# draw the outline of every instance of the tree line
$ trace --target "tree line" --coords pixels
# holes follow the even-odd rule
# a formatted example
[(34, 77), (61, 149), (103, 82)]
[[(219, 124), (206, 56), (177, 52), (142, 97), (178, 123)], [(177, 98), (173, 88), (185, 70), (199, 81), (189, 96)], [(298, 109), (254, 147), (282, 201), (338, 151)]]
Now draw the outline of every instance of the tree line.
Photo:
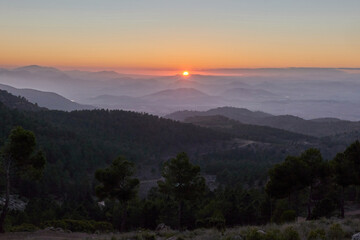
[[(323, 159), (318, 149), (308, 149), (298, 156), (289, 156), (282, 162), (273, 166), (269, 171), (267, 183), (261, 187), (252, 188), (244, 187), (239, 184), (222, 184), (212, 191), (207, 187), (199, 166), (191, 163), (188, 155), (183, 152), (162, 164), (162, 180), (158, 181), (157, 187), (151, 189), (146, 198), (140, 199), (137, 195), (140, 180), (134, 177), (136, 165), (122, 156), (115, 158), (110, 165), (95, 172), (96, 183), (93, 187), (94, 192), (89, 192), (86, 198), (58, 203), (56, 199), (42, 199), (34, 196), (28, 201), (24, 211), (9, 208), (10, 194), (21, 193), (16, 186), (33, 184), (33, 180), (40, 178), (46, 163), (44, 154), (37, 146), (34, 133), (17, 126), (13, 129), (1, 149), (2, 186), (5, 191), (5, 200), (0, 217), (0, 230), (4, 231), (14, 225), (31, 224), (38, 228), (49, 224), (63, 224), (70, 221), (72, 225), (86, 221), (109, 222), (116, 229), (123, 231), (138, 228), (154, 229), (160, 223), (179, 229), (202, 227), (215, 227), (222, 229), (226, 226), (261, 224), (271, 221), (280, 222), (293, 221), (298, 216), (304, 216), (308, 219), (336, 216), (344, 217), (345, 198), (353, 198), (353, 193), (360, 184), (360, 144), (357, 140), (343, 152), (337, 154), (335, 158), (329, 161)], [(62, 219), (66, 222), (55, 222)]]

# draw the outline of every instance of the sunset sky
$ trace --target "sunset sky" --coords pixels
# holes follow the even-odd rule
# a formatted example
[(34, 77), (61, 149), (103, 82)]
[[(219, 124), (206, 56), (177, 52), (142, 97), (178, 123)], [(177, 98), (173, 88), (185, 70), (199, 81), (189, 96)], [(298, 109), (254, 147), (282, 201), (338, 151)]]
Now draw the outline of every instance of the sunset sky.
[(231, 0), (108, 0), (0, 0), (0, 66), (14, 66), (34, 64), (62, 67), (81, 67), (119, 69), (124, 68), (155, 69), (184, 69), (229, 68), (286, 67), (360, 67), (360, 0)]

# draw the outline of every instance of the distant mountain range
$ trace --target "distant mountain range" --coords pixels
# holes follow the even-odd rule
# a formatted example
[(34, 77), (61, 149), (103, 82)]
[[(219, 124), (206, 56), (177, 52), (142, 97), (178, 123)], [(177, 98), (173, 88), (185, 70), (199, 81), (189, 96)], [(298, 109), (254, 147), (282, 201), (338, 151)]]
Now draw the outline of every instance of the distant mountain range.
[(193, 88), (179, 88), (175, 89), (170, 89), (159, 91), (154, 93), (139, 97), (107, 95), (103, 95), (92, 98), (88, 100), (90, 104), (101, 108), (118, 109), (123, 109), (137, 111), (148, 111), (162, 115), (178, 109), (194, 109), (194, 108), (202, 110), (221, 105), (226, 104), (226, 101), (220, 97), (212, 96)]
[(211, 109), (207, 111), (180, 111), (164, 116), (167, 118), (186, 122), (197, 116), (211, 116), (220, 115), (240, 122), (244, 124), (248, 124), (264, 126), (281, 129), (293, 132), (307, 135), (320, 137), (327, 136), (360, 130), (360, 122), (347, 121), (334, 118), (320, 118), (311, 120), (307, 120), (291, 115), (283, 115), (277, 116), (262, 112), (256, 111), (251, 111), (247, 109), (230, 107), (221, 107), (219, 108)]
[(18, 89), (4, 84), (0, 84), (0, 89), (4, 90), (16, 96), (20, 96), (25, 98), (32, 103), (36, 104), (41, 107), (43, 107), (54, 110), (72, 111), (74, 110), (95, 109), (95, 107), (89, 105), (85, 105), (79, 104), (68, 99), (58, 94), (51, 92), (47, 92), (31, 89)]
[[(338, 118), (356, 121), (360, 120), (360, 74), (358, 70), (350, 69), (322, 68), (243, 69), (223, 69), (207, 70), (200, 74), (191, 74), (186, 78), (178, 74), (167, 76), (124, 74), (113, 71), (105, 71), (61, 70), (56, 68), (33, 65), (11, 69), (0, 69), (0, 83), (20, 89), (35, 89), (40, 91), (56, 93), (68, 99), (84, 104), (87, 109), (91, 105), (99, 108), (122, 109), (155, 114), (161, 116), (180, 110), (191, 110), (204, 111), (220, 107), (229, 106), (266, 112), (276, 115), (292, 115), (306, 119), (323, 118)], [(50, 105), (45, 105), (38, 99), (34, 99), (38, 104), (49, 108), (66, 110), (83, 109), (84, 106), (73, 106), (69, 107)], [(26, 97), (33, 102), (31, 96)], [(225, 75), (220, 75), (221, 71)]]

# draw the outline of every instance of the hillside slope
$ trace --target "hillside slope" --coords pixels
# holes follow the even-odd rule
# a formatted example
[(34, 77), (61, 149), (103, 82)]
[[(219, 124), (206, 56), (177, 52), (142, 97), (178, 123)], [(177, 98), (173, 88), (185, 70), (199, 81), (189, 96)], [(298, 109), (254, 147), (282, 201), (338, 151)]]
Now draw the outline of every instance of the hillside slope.
[(316, 138), (276, 128), (266, 126), (262, 126), (246, 124), (236, 121), (220, 115), (216, 115), (214, 116), (198, 116), (186, 118), (184, 122), (188, 123), (192, 123), (199, 126), (206, 127), (219, 131), (231, 134), (239, 138), (244, 139), (257, 141), (261, 142), (276, 143), (288, 143), (301, 142), (305, 144), (308, 142), (316, 142)]
[(336, 120), (327, 118), (310, 120), (306, 120), (292, 115), (282, 115), (276, 116), (262, 112), (246, 110), (248, 109), (229, 107), (221, 107), (202, 112), (200, 111), (183, 111), (175, 112), (164, 117), (175, 120), (182, 121), (189, 117), (200, 116), (206, 116), (219, 115), (224, 116), (230, 119), (236, 120), (242, 123), (255, 125), (266, 126), (286, 130), (292, 132), (318, 137), (321, 137), (339, 134), (360, 130), (360, 122), (356, 122), (337, 119)]
[(20, 96), (24, 97), (34, 104), (38, 104), (39, 106), (54, 110), (70, 111), (77, 110), (90, 109), (94, 109), (95, 107), (88, 105), (83, 105), (72, 101), (56, 93), (50, 92), (46, 92), (33, 89), (20, 89), (9, 86), (8, 85), (0, 84), (0, 89), (5, 90), (12, 94), (16, 96)]
[(1, 90), (0, 88), (0, 103), (11, 109), (14, 109), (26, 111), (35, 111), (46, 110), (46, 108), (42, 108), (35, 104), (31, 103), (26, 99), (23, 97), (17, 97), (11, 94), (4, 90)]
[(21, 126), (34, 132), (38, 140), (39, 145), (45, 151), (48, 162), (42, 182), (25, 188), (29, 194), (49, 194), (60, 197), (68, 195), (76, 197), (81, 194), (86, 196), (86, 192), (92, 191), (93, 174), (96, 169), (108, 165), (116, 156), (123, 155), (132, 161), (136, 162), (138, 167), (138, 174), (140, 178), (145, 178), (153, 171), (159, 177), (159, 167), (162, 162), (182, 151), (186, 151), (191, 155), (195, 153), (206, 153), (223, 149), (228, 141), (233, 138), (229, 135), (212, 130), (157, 117), (152, 115), (123, 111), (89, 110), (68, 112), (48, 110), (34, 112), (22, 110), (31, 110), (36, 105), (30, 104), (19, 109), (12, 109), (6, 106), (18, 106), (27, 101), (22, 98), (13, 96), (9, 99), (8, 93), (0, 90), (0, 99), (6, 99), (6, 105), (0, 102), (0, 143), (4, 141), (14, 126)]

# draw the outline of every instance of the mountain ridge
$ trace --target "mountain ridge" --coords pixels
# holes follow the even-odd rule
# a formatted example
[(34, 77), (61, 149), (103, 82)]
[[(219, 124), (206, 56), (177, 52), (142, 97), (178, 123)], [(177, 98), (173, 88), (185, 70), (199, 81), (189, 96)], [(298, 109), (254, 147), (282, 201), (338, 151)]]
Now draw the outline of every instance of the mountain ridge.
[[(318, 137), (322, 137), (360, 130), (360, 122), (344, 120), (338, 120), (334, 121), (334, 118), (322, 118), (323, 120), (308, 120), (292, 115), (273, 115), (257, 111), (251, 111), (247, 109), (230, 107), (221, 107), (219, 108), (211, 109), (207, 111), (180, 111), (169, 114), (164, 117), (179, 121), (183, 121), (187, 118), (197, 116), (221, 115), (240, 122), (246, 124), (265, 126), (286, 130), (292, 132)], [(332, 119), (332, 121), (326, 120), (323, 119)]]
[(87, 109), (95, 109), (95, 107), (88, 105), (83, 105), (72, 101), (56, 93), (51, 92), (47, 92), (38, 90), (25, 88), (21, 89), (15, 88), (8, 85), (0, 84), (0, 89), (5, 90), (10, 93), (17, 96), (21, 96), (25, 98), (29, 101), (37, 104), (41, 107), (43, 107), (54, 110), (58, 110), (69, 111)]

